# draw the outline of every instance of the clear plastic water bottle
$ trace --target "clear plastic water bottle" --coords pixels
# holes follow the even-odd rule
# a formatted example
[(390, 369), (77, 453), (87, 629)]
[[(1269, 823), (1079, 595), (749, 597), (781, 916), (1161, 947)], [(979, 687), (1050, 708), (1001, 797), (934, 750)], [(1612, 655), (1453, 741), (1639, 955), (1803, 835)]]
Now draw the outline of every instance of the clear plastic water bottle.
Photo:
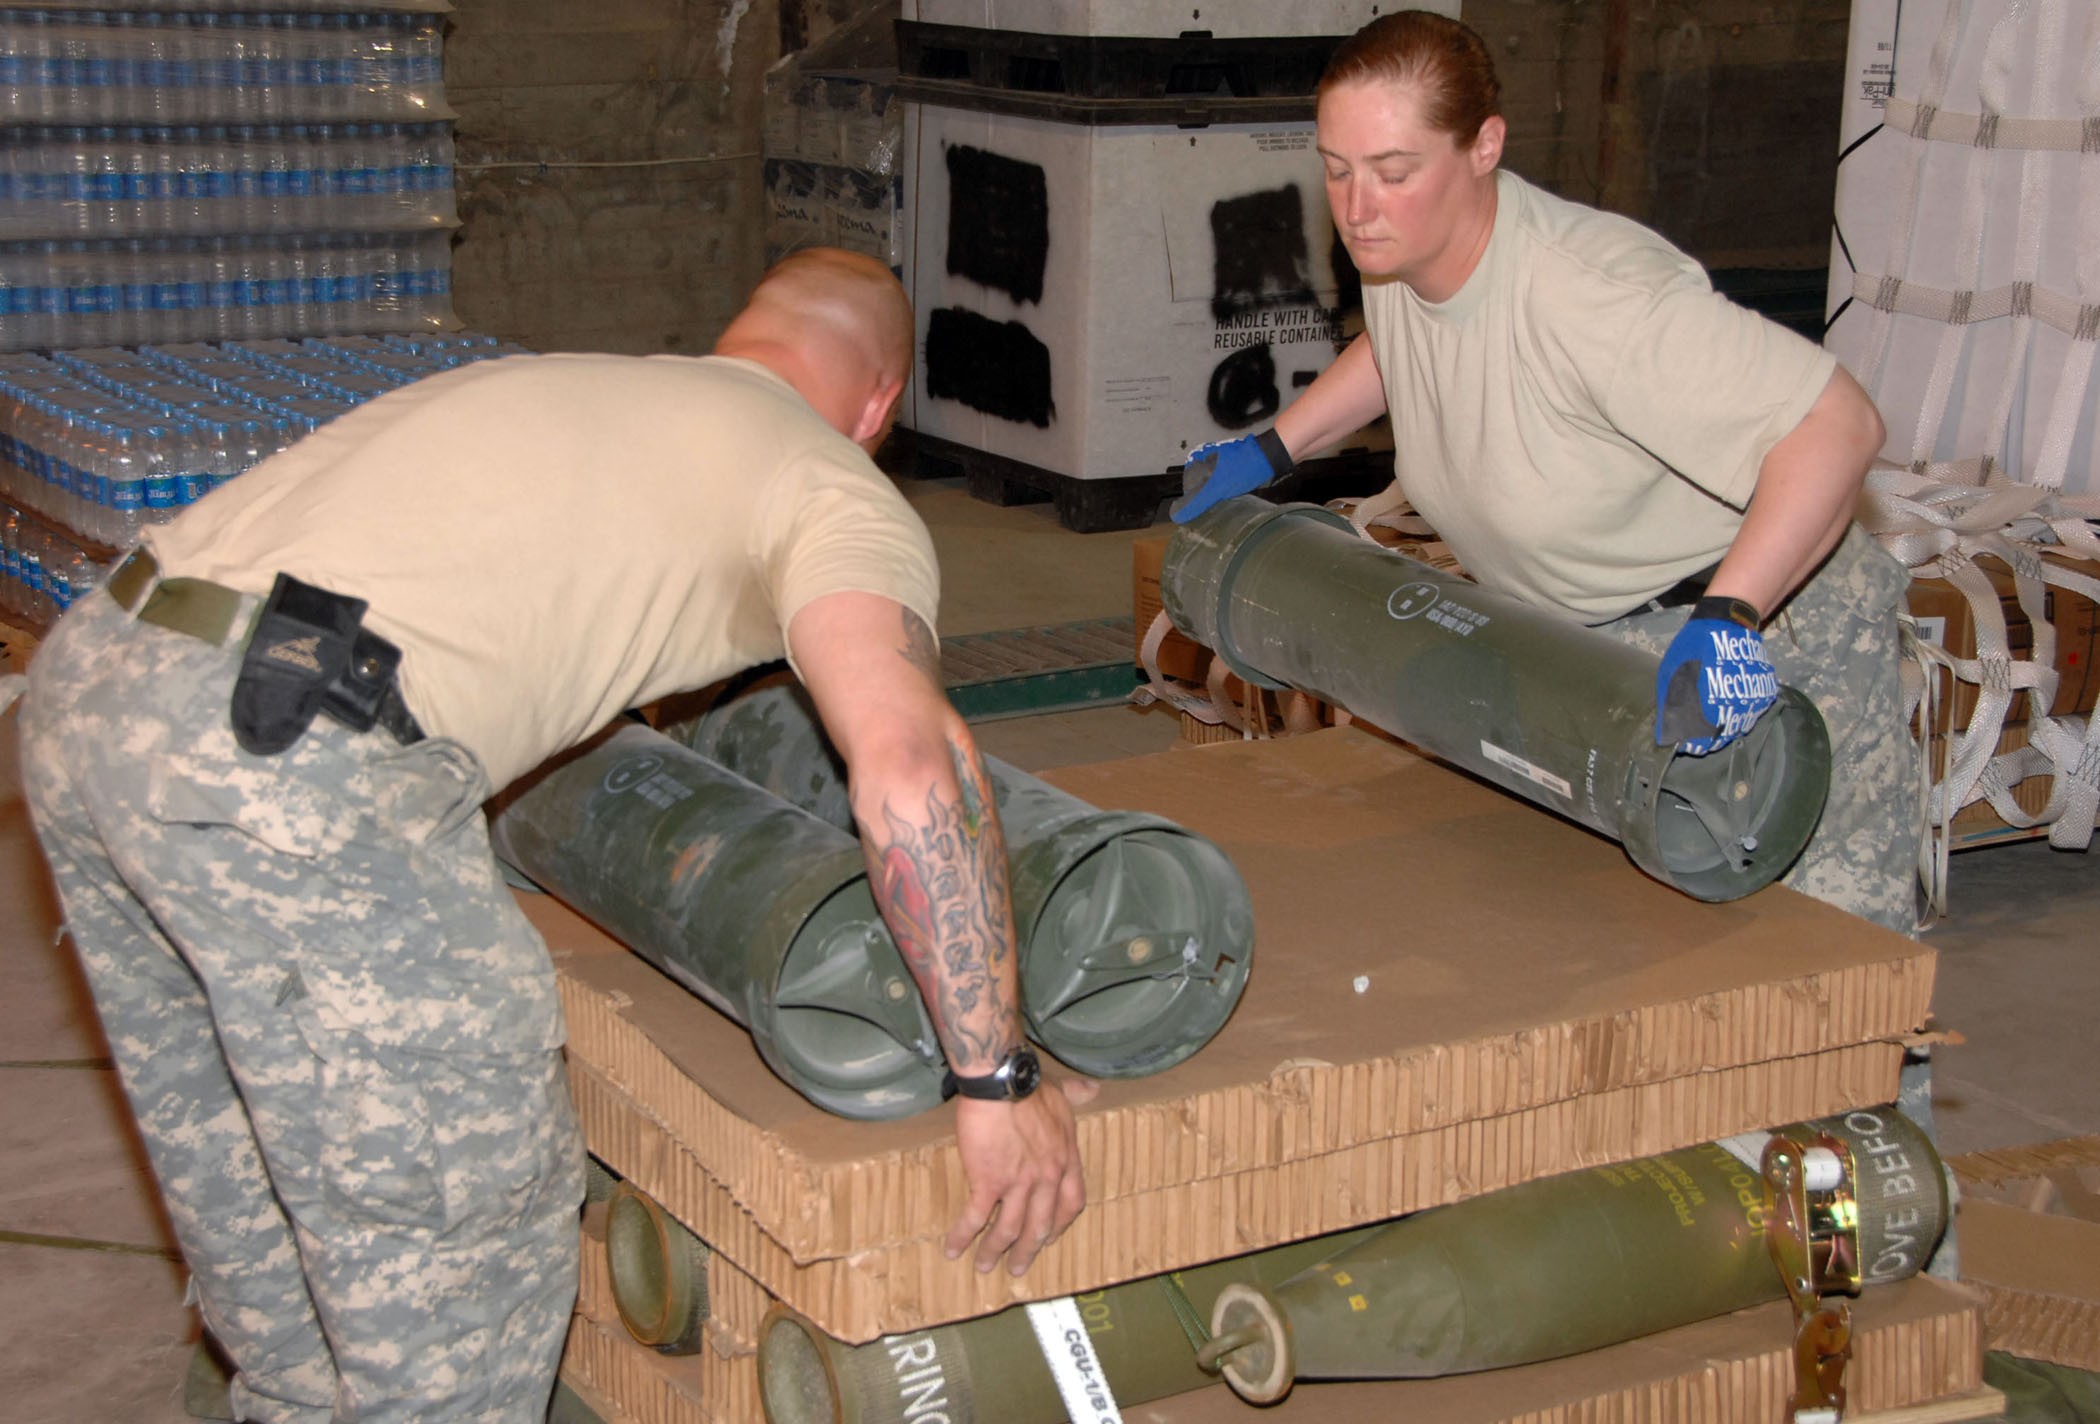
[(20, 543), (24, 517), (20, 510), (10, 503), (0, 503), (0, 608), (18, 618), (23, 611), (25, 590), (20, 575)]
[(0, 12), (0, 120), (10, 123), (34, 122), (40, 117), (33, 99), (36, 61), (33, 55), (42, 30), (35, 18), (39, 11)]
[(57, 576), (64, 593), (62, 608), (69, 608), (78, 603), (101, 585), (105, 576), (102, 568), (83, 548), (66, 542), (58, 551), (59, 566)]
[(43, 588), (42, 557), (44, 538), (41, 526), (25, 515), (17, 531), (16, 576), (20, 586), (20, 613), (34, 623), (49, 623), (51, 616), (51, 609)]
[[(153, 522), (150, 490), (157, 479), (164, 479), (164, 456), (145, 427), (130, 420), (109, 422), (108, 431), (111, 447), (108, 469), (109, 507), (112, 513), (110, 527), (117, 537), (107, 542), (128, 546), (146, 524)], [(164, 485), (163, 507), (173, 502), (170, 488)]]

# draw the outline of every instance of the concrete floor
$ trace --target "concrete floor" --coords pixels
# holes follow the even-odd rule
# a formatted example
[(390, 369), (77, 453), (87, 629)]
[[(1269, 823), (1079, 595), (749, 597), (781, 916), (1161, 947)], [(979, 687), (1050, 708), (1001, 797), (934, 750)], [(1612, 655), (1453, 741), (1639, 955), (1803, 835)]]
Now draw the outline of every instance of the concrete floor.
[[(20, 801), (14, 735), (0, 730), (0, 1014), (0, 1424), (174, 1424), (186, 1418), (181, 1392), (197, 1324), (183, 1302), (184, 1279), (71, 951), (59, 940), (57, 914)], [(1937, 1120), (1944, 1150), (1954, 1153), (2100, 1131), (2100, 1094), (2084, 1052), (2100, 998), (2100, 858), (2030, 842), (1961, 853), (1952, 865), (1952, 917), (1927, 936), (1940, 955), (1938, 1018), (1965, 1041), (1936, 1051)], [(950, 483), (910, 483), (905, 487), (934, 530), (948, 585), (941, 632), (949, 635), (1127, 614), (1130, 600), (1130, 534), (1075, 536), (1060, 530), (1046, 505), (1003, 510), (971, 501)], [(1039, 769), (1160, 749), (1174, 742), (1178, 725), (1170, 714), (1111, 709), (983, 723), (978, 732), (985, 749), (1024, 768)]]

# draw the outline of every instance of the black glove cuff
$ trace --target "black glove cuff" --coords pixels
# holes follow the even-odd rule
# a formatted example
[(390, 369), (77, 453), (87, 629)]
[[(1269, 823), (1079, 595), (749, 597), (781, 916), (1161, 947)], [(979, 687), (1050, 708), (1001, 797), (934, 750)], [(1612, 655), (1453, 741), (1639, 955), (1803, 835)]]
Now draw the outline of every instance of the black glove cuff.
[(1267, 460), (1273, 472), (1273, 478), (1279, 479), (1291, 473), (1295, 467), (1294, 462), (1287, 449), (1272, 426), (1255, 436), (1257, 445)]
[(1727, 597), (1708, 595), (1702, 597), (1692, 606), (1690, 620), (1716, 620), (1733, 622), (1755, 632), (1763, 621), (1757, 609), (1743, 600)]

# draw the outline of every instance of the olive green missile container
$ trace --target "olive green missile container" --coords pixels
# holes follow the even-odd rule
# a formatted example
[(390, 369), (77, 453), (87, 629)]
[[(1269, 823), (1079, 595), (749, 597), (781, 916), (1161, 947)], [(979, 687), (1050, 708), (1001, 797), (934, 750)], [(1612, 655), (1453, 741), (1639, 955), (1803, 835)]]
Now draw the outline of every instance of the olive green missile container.
[(876, 908), (858, 840), (639, 723), (564, 763), (498, 811), (490, 823), (496, 853), (686, 987), (747, 1027), (769, 1067), (812, 1101), (842, 1116), (871, 1119), (907, 1116), (938, 1104), (945, 1061), (919, 991)]
[[(1245, 987), (1253, 948), (1253, 912), (1246, 886), (1227, 856), (1211, 841), (1156, 815), (1096, 807), (994, 757), (984, 757), (1008, 851), (1024, 1010), (1032, 1037), (1061, 1062), (1095, 1077), (1135, 1077), (1163, 1071), (1196, 1051), (1223, 1027)], [(844, 773), (804, 688), (789, 677), (754, 684), (664, 731), (732, 771), (848, 831), (853, 827)]]
[[(1395, 1221), (1278, 1286), (1227, 1285), (1214, 1305), (1204, 1362), (1219, 1365), (1234, 1390), (1253, 1403), (1273, 1403), (1298, 1379), (1416, 1378), (1500, 1368), (1575, 1354), (1788, 1296), (1765, 1236), (1767, 1209), (1759, 1158), (1766, 1133), (1533, 1182)], [(1917, 1273), (1946, 1227), (1950, 1205), (1944, 1170), (1925, 1134), (1893, 1109), (1877, 1107), (1780, 1130), (1788, 1135), (1827, 1132), (1849, 1151), (1862, 1284), (1885, 1284)]]
[(1162, 604), (1179, 630), (1216, 651), (1231, 670), (1253, 685), (1311, 692), (1465, 770), (1619, 841), (1641, 870), (1703, 901), (1737, 899), (1779, 878), (1805, 847), (1822, 813), (1831, 768), (1827, 730), (1809, 699), (1790, 687), (1747, 734), (1714, 753), (1696, 758), (1653, 743), (1658, 657), (1362, 539), (1340, 516), (1314, 505), (1275, 505), (1243, 495), (1176, 529), (1164, 554)]
[[(851, 1346), (829, 1337), (800, 1315), (783, 1307), (771, 1312), (761, 1332), (759, 1355), (762, 1400), (768, 1424), (910, 1424), (937, 1416), (956, 1424), (1064, 1424), (1068, 1415), (1025, 1307), (1013, 1307), (994, 1315)], [(1196, 1365), (1196, 1351), (1206, 1336), (1205, 1321), (1221, 1289), (1234, 1283), (1271, 1286), (1352, 1245), (1376, 1229), (1364, 1228), (1119, 1285), (1073, 1298), (1081, 1326), (1118, 1403), (1129, 1405), (1216, 1384), (1217, 1377)]]

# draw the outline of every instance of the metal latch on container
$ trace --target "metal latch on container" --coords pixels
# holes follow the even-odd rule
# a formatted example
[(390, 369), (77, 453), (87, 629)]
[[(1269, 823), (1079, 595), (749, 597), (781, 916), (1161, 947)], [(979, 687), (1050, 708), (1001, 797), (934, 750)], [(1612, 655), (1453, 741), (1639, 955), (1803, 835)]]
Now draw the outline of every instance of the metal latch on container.
[(1831, 1295), (1857, 1295), (1861, 1287), (1859, 1220), (1853, 1190), (1855, 1167), (1849, 1148), (1833, 1135), (1819, 1132), (1811, 1138), (1775, 1134), (1764, 1147), (1761, 1166), (1765, 1196), (1767, 1245), (1795, 1310), (1795, 1390), (1789, 1413), (1792, 1424), (1838, 1424), (1845, 1406), (1844, 1369), (1851, 1356), (1850, 1303)]

